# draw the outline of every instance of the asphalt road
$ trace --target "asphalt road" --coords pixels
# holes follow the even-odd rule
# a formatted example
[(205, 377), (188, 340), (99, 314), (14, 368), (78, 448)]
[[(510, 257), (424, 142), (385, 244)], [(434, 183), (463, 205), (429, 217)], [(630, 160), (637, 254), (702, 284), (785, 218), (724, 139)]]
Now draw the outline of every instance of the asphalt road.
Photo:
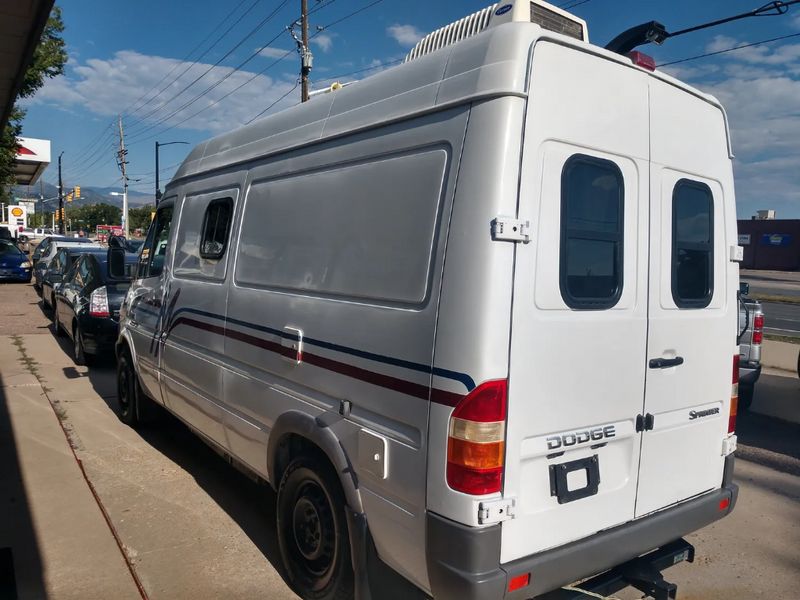
[[(67, 431), (88, 478), (118, 534), (127, 557), (150, 599), (262, 598), (296, 599), (284, 580), (275, 536), (274, 513), (275, 494), (267, 487), (258, 485), (232, 468), (175, 419), (165, 415), (151, 427), (135, 432), (117, 420), (114, 365), (107, 363), (91, 369), (73, 366), (67, 342), (53, 338), (29, 286), (0, 286), (0, 301), (9, 302), (19, 314), (13, 324), (22, 350), (35, 359), (34, 368)], [(800, 427), (764, 416), (744, 414), (737, 427), (740, 443), (735, 481), (741, 489), (737, 508), (729, 517), (686, 538), (697, 548), (695, 564), (681, 564), (665, 572), (667, 580), (677, 583), (681, 600), (787, 599), (800, 597), (800, 460)], [(47, 548), (56, 542), (46, 530), (35, 535)], [(629, 589), (616, 595), (623, 600), (641, 598), (641, 594)], [(44, 563), (44, 577), (66, 577), (51, 568)], [(69, 592), (47, 596), (52, 599), (83, 597)], [(71, 552), (81, 552), (81, 539), (70, 540)], [(764, 386), (763, 393), (778, 394), (784, 388)], [(92, 581), (83, 581), (83, 589), (92, 590)], [(0, 363), (0, 376), (7, 366)]]
[(764, 329), (765, 333), (773, 334), (791, 337), (800, 337), (800, 304), (779, 303), (771, 302), (762, 302), (765, 318), (765, 325)]

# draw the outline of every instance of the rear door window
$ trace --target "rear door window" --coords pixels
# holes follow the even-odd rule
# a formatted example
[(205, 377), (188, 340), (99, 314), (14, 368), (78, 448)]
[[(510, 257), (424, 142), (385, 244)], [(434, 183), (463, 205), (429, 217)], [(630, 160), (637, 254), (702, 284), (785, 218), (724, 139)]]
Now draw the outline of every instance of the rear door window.
[(562, 174), (560, 285), (563, 300), (571, 309), (594, 310), (611, 308), (618, 302), (623, 288), (623, 242), (624, 186), (622, 173), (617, 165), (610, 161), (584, 155), (574, 155), (566, 162)]
[(680, 308), (703, 308), (708, 306), (713, 296), (713, 194), (707, 184), (682, 178), (676, 185), (673, 193), (672, 222), (672, 295), (676, 305)]

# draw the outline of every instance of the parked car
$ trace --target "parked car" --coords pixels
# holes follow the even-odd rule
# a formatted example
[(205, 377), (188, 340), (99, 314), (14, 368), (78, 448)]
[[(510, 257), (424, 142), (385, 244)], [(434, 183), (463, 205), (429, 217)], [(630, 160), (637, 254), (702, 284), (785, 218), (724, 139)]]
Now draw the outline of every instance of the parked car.
[(0, 240), (14, 240), (14, 237), (9, 228), (5, 226), (0, 226)]
[(760, 361), (763, 338), (764, 314), (761, 303), (755, 299), (748, 298), (749, 284), (743, 283), (740, 286), (739, 329), (739, 406), (743, 412), (748, 410), (752, 404), (754, 393), (754, 387), (760, 376), (762, 366)]
[(99, 249), (103, 247), (87, 239), (77, 238), (70, 238), (63, 236), (48, 236), (37, 247), (30, 258), (34, 266), (33, 276), (34, 280), (34, 286), (39, 293), (41, 293), (42, 278), (48, 267), (50, 261), (55, 255), (58, 249), (64, 247), (81, 247), (86, 248), (88, 244)]
[(17, 281), (26, 283), (31, 281), (32, 265), (27, 255), (22, 252), (12, 240), (0, 239), (0, 281)]
[[(106, 252), (104, 248), (84, 245), (67, 245), (57, 249), (55, 255), (48, 265), (41, 278), (41, 295), (43, 307), (54, 311), (56, 304), (56, 292), (63, 282), (69, 270), (76, 261), (80, 255), (86, 252), (102, 253)], [(55, 312), (50, 314), (55, 318)]]
[(738, 496), (733, 480), (738, 350), (735, 340), (739, 278), (732, 156), (723, 108), (714, 98), (648, 66), (641, 54), (622, 55), (588, 44), (584, 22), (550, 4), (517, 0), (434, 32), (401, 65), (197, 145), (167, 186), (141, 252), (136, 277), (121, 308), (117, 351), (120, 418), (134, 426), (151, 400), (168, 408), (210, 444), (275, 486), (278, 543), (289, 582), (302, 598), (352, 598), (354, 581), (380, 598), (384, 582), (371, 580), (371, 564), (397, 572), (396, 597), (524, 599), (539, 596), (578, 580), (591, 591), (599, 573), (667, 599), (677, 593), (659, 572), (693, 554), (683, 536), (729, 514)]
[(33, 228), (29, 229), (24, 229), (21, 233), (29, 237), (28, 238), (33, 240), (38, 239), (43, 239), (46, 237), (54, 235), (53, 229), (48, 228)]
[(112, 355), (118, 334), (119, 312), (121, 303), (130, 286), (132, 271), (136, 268), (137, 256), (130, 254), (121, 253), (122, 272), (120, 277), (114, 278), (109, 273), (109, 251), (93, 251), (77, 254), (76, 259), (55, 292), (54, 329), (58, 336), (65, 332), (73, 342), (73, 359), (77, 365), (89, 364), (97, 356), (103, 354)]

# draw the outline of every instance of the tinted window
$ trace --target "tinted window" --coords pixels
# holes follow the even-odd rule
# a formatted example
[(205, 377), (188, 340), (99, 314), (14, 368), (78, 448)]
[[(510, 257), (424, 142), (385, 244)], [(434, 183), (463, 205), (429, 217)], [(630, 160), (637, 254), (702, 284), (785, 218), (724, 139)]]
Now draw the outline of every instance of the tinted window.
[(617, 165), (609, 161), (576, 154), (566, 162), (562, 175), (560, 283), (561, 294), (568, 307), (579, 309), (602, 309), (614, 306), (620, 297), (623, 284), (623, 241), (624, 187), (622, 175)]
[(673, 195), (673, 210), (672, 295), (677, 306), (683, 308), (702, 308), (709, 305), (713, 292), (713, 196), (709, 187), (702, 183), (684, 179), (677, 183)]
[(200, 244), (200, 257), (207, 259), (218, 259), (224, 254), (227, 242), (233, 210), (233, 201), (229, 198), (211, 201), (206, 211), (203, 226), (203, 232)]
[[(141, 255), (140, 262), (140, 277), (159, 277), (163, 269), (168, 246), (173, 210), (172, 205), (158, 210)], [(142, 263), (144, 268), (142, 273)]]

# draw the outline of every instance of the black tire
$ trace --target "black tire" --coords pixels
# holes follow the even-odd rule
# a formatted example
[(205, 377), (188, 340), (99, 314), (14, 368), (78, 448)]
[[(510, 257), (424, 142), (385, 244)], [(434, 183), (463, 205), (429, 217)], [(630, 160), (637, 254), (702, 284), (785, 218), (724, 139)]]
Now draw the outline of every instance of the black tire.
[(92, 362), (93, 356), (87, 354), (84, 347), (82, 335), (79, 327), (76, 323), (73, 327), (73, 360), (77, 366), (90, 366)]
[(56, 337), (60, 337), (64, 336), (64, 332), (59, 321), (57, 312), (53, 309), (52, 313), (53, 325), (54, 334)]
[(305, 600), (342, 600), (354, 598), (354, 582), (348, 533), (344, 509), (345, 504), (341, 487), (331, 468), (319, 460), (304, 456), (293, 460), (286, 469), (280, 483), (277, 499), (277, 530), (280, 549), (289, 582), (297, 594)]
[(749, 384), (745, 385), (740, 384), (739, 389), (738, 404), (738, 408), (741, 412), (745, 412), (749, 411), (752, 405), (754, 393), (754, 386)]
[(118, 359), (117, 370), (118, 418), (127, 425), (135, 428), (140, 424), (139, 415), (139, 400), (141, 396), (138, 380), (129, 352), (123, 352)]

